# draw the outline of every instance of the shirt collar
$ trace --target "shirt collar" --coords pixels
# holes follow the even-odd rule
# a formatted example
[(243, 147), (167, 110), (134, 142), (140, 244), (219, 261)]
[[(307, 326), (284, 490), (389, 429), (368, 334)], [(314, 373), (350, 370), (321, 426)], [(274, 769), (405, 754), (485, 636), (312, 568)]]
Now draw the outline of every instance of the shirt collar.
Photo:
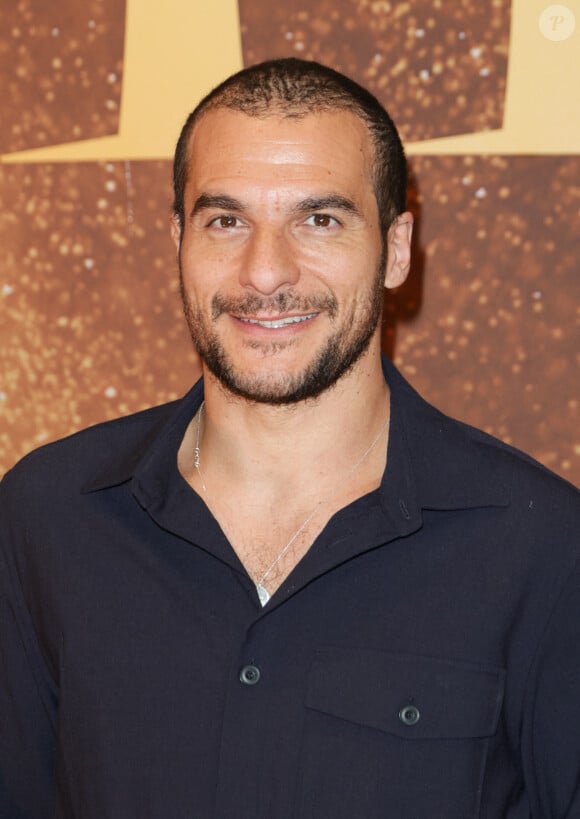
[[(151, 488), (165, 486), (165, 479), (170, 471), (177, 468), (177, 452), (189, 423), (199, 407), (203, 398), (203, 379), (199, 379), (181, 400), (156, 407), (129, 417), (135, 420), (137, 428), (135, 436), (129, 429), (125, 430), (125, 437), (120, 443), (122, 447), (111, 456), (104, 455), (101, 464), (83, 486), (81, 491), (88, 493), (116, 486), (134, 479), (138, 485)], [(139, 419), (143, 419), (143, 429), (140, 433), (138, 424)], [(121, 424), (130, 419), (118, 419)], [(147, 418), (152, 413), (152, 419)]]
[[(388, 359), (383, 358), (383, 368), (391, 394), (391, 410), (398, 422), (395, 428), (401, 436), (400, 448), (398, 456), (415, 494), (410, 496), (422, 509), (462, 509), (509, 505), (512, 469), (508, 467), (509, 451), (507, 446), (481, 431), (448, 417), (426, 402), (410, 385)], [(397, 442), (389, 441), (389, 458), (391, 447)]]
[[(511, 470), (506, 469), (508, 448), (485, 433), (449, 418), (426, 402), (409, 384), (390, 361), (383, 357), (383, 371), (391, 393), (391, 420), (388, 450), (388, 464), (377, 499), (391, 519), (396, 518), (415, 528), (420, 509), (454, 509), (509, 505)], [(146, 418), (147, 413), (154, 413), (154, 420), (144, 423), (143, 433), (130, 440), (123, 451), (107, 458), (83, 487), (83, 492), (91, 492), (121, 484), (132, 479), (139, 495), (150, 503), (160, 502), (170, 482), (169, 477), (176, 469), (177, 452), (188, 424), (200, 405), (203, 397), (203, 378), (181, 400), (133, 416)]]

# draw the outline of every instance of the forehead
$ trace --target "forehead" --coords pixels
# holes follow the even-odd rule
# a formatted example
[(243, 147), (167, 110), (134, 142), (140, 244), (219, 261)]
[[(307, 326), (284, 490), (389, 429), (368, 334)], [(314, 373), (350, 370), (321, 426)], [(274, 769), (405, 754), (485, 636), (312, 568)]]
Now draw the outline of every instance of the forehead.
[(195, 191), (217, 189), (224, 184), (246, 184), (290, 185), (297, 183), (356, 189), (367, 188), (372, 193), (373, 146), (366, 124), (352, 112), (342, 110), (307, 114), (299, 118), (273, 114), (262, 117), (250, 116), (242, 112), (223, 108), (208, 111), (194, 127), (189, 141), (186, 195), (189, 188)]

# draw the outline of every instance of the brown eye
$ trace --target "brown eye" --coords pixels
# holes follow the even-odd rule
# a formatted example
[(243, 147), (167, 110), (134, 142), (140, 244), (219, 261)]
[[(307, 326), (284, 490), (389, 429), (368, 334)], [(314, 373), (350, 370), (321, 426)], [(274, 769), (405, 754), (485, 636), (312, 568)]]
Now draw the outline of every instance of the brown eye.
[(326, 229), (330, 228), (338, 224), (337, 219), (327, 213), (315, 213), (307, 218), (306, 223), (307, 224), (315, 228)]
[(230, 229), (238, 227), (238, 219), (235, 215), (227, 214), (222, 214), (224, 215), (217, 216), (211, 219), (208, 223), (208, 227), (212, 228), (223, 229)]
[(218, 218), (217, 222), (220, 228), (234, 228), (237, 224), (237, 217), (230, 215), (223, 215)]

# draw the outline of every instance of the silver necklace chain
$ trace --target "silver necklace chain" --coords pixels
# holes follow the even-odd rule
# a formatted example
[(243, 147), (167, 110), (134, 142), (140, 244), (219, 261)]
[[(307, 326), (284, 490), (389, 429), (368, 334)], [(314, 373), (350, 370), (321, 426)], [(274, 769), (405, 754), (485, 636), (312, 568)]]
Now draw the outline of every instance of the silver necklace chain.
[[(376, 445), (386, 430), (389, 422), (389, 415), (381, 428), (366, 450), (350, 469), (346, 475), (319, 501), (311, 512), (290, 538), (255, 584), (258, 597), (263, 607), (270, 600), (270, 595), (264, 585), (265, 582), (280, 561), (285, 555), (299, 536), (314, 517), (323, 504), (331, 500), (364, 462)], [(200, 464), (200, 441), (201, 421), (205, 403), (203, 400), (198, 412), (196, 436), (196, 444), (194, 450), (194, 466), (199, 476), (202, 487), (207, 497), (211, 499), (204, 480)]]

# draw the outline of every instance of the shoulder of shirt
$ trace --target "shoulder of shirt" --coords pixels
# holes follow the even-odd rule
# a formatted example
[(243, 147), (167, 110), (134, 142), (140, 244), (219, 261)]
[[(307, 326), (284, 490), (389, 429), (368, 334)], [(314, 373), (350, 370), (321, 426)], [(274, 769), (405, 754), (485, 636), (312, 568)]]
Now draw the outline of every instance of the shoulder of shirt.
[(571, 500), (580, 504), (580, 490), (561, 475), (556, 473), (527, 453), (477, 428), (460, 421), (450, 418), (450, 422), (454, 423), (477, 448), (481, 448), (490, 454), (491, 458), (501, 460), (511, 472), (512, 497), (516, 497), (529, 488), (536, 488), (561, 496), (569, 496)]
[(389, 381), (403, 411), (402, 423), (417, 480), (427, 494), (441, 498), (447, 491), (454, 492), (459, 502), (460, 496), (472, 501), (469, 505), (477, 505), (477, 498), (495, 497), (517, 507), (524, 505), (529, 509), (546, 505), (570, 509), (576, 517), (580, 516), (580, 491), (572, 484), (524, 452), (477, 428), (447, 415), (424, 399), (391, 364), (388, 369)]
[(33, 493), (43, 492), (49, 497), (60, 490), (70, 491), (74, 488), (81, 490), (84, 484), (108, 464), (113, 462), (129, 473), (131, 465), (135, 465), (180, 404), (180, 400), (156, 406), (125, 416), (93, 425), (56, 441), (44, 445), (30, 452), (6, 473), (2, 481), (3, 489), (23, 498)]

